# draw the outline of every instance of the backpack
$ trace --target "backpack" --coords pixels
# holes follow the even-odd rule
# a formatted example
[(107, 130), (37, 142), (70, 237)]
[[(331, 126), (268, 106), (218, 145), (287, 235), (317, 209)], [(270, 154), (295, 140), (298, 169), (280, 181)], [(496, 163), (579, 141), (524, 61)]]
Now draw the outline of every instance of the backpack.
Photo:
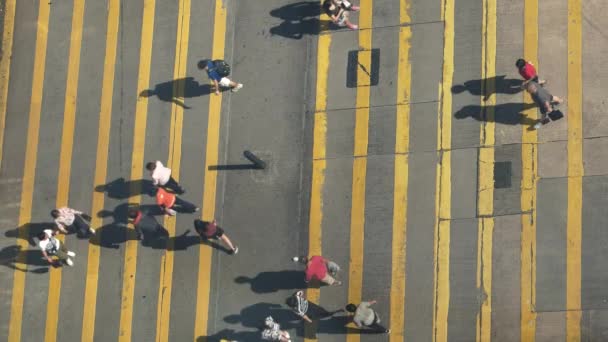
[(230, 66), (226, 61), (222, 60), (214, 60), (213, 62), (214, 68), (220, 77), (226, 77), (230, 75), (231, 70)]

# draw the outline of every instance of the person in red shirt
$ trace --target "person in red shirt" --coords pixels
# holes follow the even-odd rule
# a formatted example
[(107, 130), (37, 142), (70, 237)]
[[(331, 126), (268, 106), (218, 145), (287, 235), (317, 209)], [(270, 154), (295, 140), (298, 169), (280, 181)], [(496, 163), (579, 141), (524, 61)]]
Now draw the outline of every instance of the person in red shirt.
[(342, 285), (341, 281), (335, 279), (334, 276), (339, 272), (340, 268), (336, 263), (320, 256), (313, 256), (309, 258), (305, 256), (292, 258), (294, 262), (299, 262), (306, 265), (305, 276), (305, 280), (308, 284), (313, 278), (329, 285)]
[(200, 236), (204, 239), (218, 239), (224, 242), (230, 249), (229, 253), (233, 255), (238, 253), (238, 246), (233, 245), (232, 241), (229, 238), (224, 232), (222, 228), (218, 226), (216, 220), (214, 220), (211, 222), (206, 222), (198, 219), (194, 221), (195, 229)]
[(156, 202), (166, 214), (172, 216), (176, 215), (176, 211), (182, 212), (191, 213), (199, 211), (199, 208), (193, 204), (186, 201), (178, 197), (174, 194), (169, 192), (162, 188), (158, 188), (156, 191)]
[(524, 88), (526, 84), (530, 81), (536, 82), (540, 85), (542, 85), (547, 81), (543, 80), (539, 80), (535, 67), (532, 63), (520, 58), (516, 62), (516, 66), (520, 75), (521, 75), (524, 80), (522, 84), (522, 88)]

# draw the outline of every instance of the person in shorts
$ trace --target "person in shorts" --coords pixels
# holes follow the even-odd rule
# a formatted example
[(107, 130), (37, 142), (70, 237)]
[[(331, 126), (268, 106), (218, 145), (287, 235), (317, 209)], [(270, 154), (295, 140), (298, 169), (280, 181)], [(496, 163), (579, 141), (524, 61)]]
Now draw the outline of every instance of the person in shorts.
[(328, 285), (334, 285), (338, 286), (342, 285), (342, 282), (334, 278), (340, 269), (340, 267), (336, 263), (321, 256), (314, 256), (307, 258), (306, 256), (296, 257), (291, 258), (294, 262), (298, 262), (306, 265), (305, 276), (305, 280), (307, 283), (314, 279), (322, 282)]
[(335, 0), (325, 0), (322, 6), (324, 11), (331, 19), (333, 23), (341, 27), (345, 26), (353, 30), (359, 29), (357, 25), (351, 23), (348, 18), (349, 16), (349, 11), (342, 6), (334, 3)]
[(264, 328), (261, 333), (261, 340), (271, 341), (286, 342), (291, 342), (290, 334), (287, 331), (281, 330), (280, 325), (276, 322), (274, 320), (272, 316), (268, 316), (265, 320)]
[(539, 80), (536, 69), (535, 69), (534, 65), (530, 62), (520, 58), (516, 62), (516, 66), (520, 75), (525, 80), (522, 84), (522, 88), (525, 88), (526, 84), (531, 81), (537, 82), (541, 86), (547, 82), (544, 80)]
[(206, 71), (209, 78), (213, 83), (214, 87), (215, 94), (218, 95), (220, 94), (220, 88), (230, 88), (232, 92), (236, 92), (242, 88), (244, 84), (235, 82), (226, 77), (221, 77), (218, 73), (212, 60), (205, 59), (198, 62), (198, 69)]
[(549, 91), (542, 87), (535, 81), (529, 81), (526, 85), (525, 89), (529, 93), (536, 104), (538, 105), (541, 112), (541, 119), (534, 126), (535, 130), (539, 128), (543, 125), (548, 123), (551, 121), (548, 117), (548, 114), (553, 111), (553, 106), (559, 104), (564, 101), (560, 98), (549, 93)]
[(207, 240), (211, 239), (223, 241), (228, 247), (230, 250), (229, 254), (237, 254), (239, 250), (238, 246), (235, 246), (230, 239), (225, 233), (223, 229), (217, 225), (216, 219), (211, 222), (208, 222), (198, 219), (194, 221), (195, 230), (203, 239)]

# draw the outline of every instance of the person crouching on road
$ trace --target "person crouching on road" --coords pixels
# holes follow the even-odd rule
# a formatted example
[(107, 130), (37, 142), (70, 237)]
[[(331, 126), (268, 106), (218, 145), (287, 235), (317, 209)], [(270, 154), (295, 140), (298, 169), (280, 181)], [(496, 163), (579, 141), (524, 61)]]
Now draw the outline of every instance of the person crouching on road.
[(230, 249), (230, 254), (237, 254), (239, 250), (238, 246), (233, 245), (233, 244), (229, 237), (225, 234), (223, 229), (217, 225), (216, 219), (211, 222), (207, 222), (197, 219), (194, 222), (195, 229), (200, 236), (204, 239), (218, 239), (224, 242)]
[(50, 257), (54, 255), (58, 257), (60, 261), (65, 262), (68, 266), (73, 266), (73, 262), (71, 258), (75, 256), (74, 252), (68, 250), (64, 243), (63, 243), (55, 237), (58, 231), (47, 229), (37, 235), (39, 241), (38, 245), (41, 250), (44, 257), (49, 263), (53, 265), (54, 263), (53, 259)]
[(342, 282), (334, 278), (341, 268), (334, 262), (320, 256), (313, 256), (309, 258), (305, 256), (299, 257), (295, 256), (292, 260), (306, 265), (305, 274), (305, 280), (308, 284), (313, 278), (328, 285), (334, 285), (338, 286), (342, 285)]
[(345, 26), (352, 30), (358, 29), (357, 25), (351, 23), (348, 18), (349, 16), (349, 11), (344, 9), (343, 7), (335, 4), (333, 0), (325, 0), (322, 6), (324, 11), (331, 19), (333, 23), (341, 27)]
[(165, 213), (170, 216), (174, 216), (178, 212), (187, 213), (191, 213), (199, 211), (199, 208), (193, 204), (182, 199), (178, 197), (174, 194), (169, 192), (162, 188), (158, 188), (156, 191), (156, 202)]
[(67, 234), (68, 232), (67, 228), (72, 227), (78, 231), (81, 235), (86, 237), (89, 233), (91, 234), (95, 234), (95, 230), (89, 226), (89, 224), (85, 221), (83, 217), (84, 213), (71, 208), (65, 207), (54, 209), (51, 212), (51, 216), (52, 216), (57, 227), (62, 233)]

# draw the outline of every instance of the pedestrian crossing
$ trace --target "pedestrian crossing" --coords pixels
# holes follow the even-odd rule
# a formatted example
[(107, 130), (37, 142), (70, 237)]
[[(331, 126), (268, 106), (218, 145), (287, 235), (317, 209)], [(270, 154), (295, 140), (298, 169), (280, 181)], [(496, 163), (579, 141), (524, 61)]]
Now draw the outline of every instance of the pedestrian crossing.
[[(335, 30), (324, 13), (316, 23), (319, 34), (309, 37), (311, 83), (301, 87), (314, 98), (304, 119), (305, 159), (296, 161), (303, 172), (299, 208), (306, 234), (272, 242), (275, 255), (305, 254), (326, 256), (342, 265), (342, 287), (307, 288), (307, 299), (332, 309), (367, 300), (378, 299), (377, 311), (391, 331), (388, 335), (358, 334), (351, 323), (320, 322), (303, 326), (279, 321), (299, 341), (488, 341), (599, 340), (608, 327), (597, 318), (603, 306), (586, 297), (584, 288), (600, 276), (585, 272), (585, 229), (598, 229), (584, 225), (586, 127), (597, 124), (587, 120), (585, 56), (597, 52), (584, 44), (585, 1), (567, 0), (567, 46), (556, 51), (567, 55), (567, 81), (565, 85), (567, 119), (535, 132), (522, 123), (537, 116), (535, 107), (520, 105), (522, 125), (509, 126), (496, 119), (505, 103), (533, 103), (529, 95), (500, 93), (499, 75), (516, 73), (505, 56), (513, 52), (534, 63), (551, 80), (549, 70), (543, 70), (543, 36), (556, 33), (540, 25), (538, 0), (518, 0), (521, 12), (505, 13), (505, 4), (498, 0), (466, 1), (361, 0), (353, 22), (359, 25), (359, 31)], [(268, 270), (264, 261), (256, 262), (257, 269), (239, 265), (239, 258), (268, 260), (268, 245), (260, 245), (238, 226), (228, 228), (242, 245), (239, 256), (225, 256), (205, 243), (182, 247), (177, 236), (188, 236), (193, 217), (164, 217), (163, 225), (171, 235), (166, 249), (146, 248), (133, 238), (125, 216), (127, 207), (155, 203), (146, 193), (144, 165), (147, 160), (164, 160), (176, 179), (187, 186), (187, 198), (202, 208), (202, 220), (239, 215), (272, 215), (228, 210), (234, 197), (224, 194), (236, 177), (209, 168), (227, 162), (232, 134), (231, 120), (241, 120), (239, 103), (259, 74), (252, 70), (240, 96), (195, 96), (187, 77), (203, 78), (195, 63), (202, 58), (238, 60), (238, 14), (249, 5), (223, 0), (190, 1), (122, 0), (23, 3), (7, 0), (4, 11), (3, 55), (0, 61), (0, 164), (2, 203), (19, 203), (18, 208), (2, 208), (4, 232), (19, 227), (17, 236), (1, 238), (0, 309), (0, 340), (16, 341), (61, 340), (103, 341), (254, 340), (256, 325), (242, 312), (266, 302), (281, 304), (293, 288), (238, 298), (240, 287), (231, 274), (254, 275)], [(92, 214), (91, 226), (99, 231), (88, 243), (70, 235), (60, 237), (77, 253), (75, 268), (47, 268), (28, 241), (35, 222), (45, 222), (52, 207), (71, 206)], [(565, 174), (546, 178), (540, 171), (557, 165), (542, 154), (561, 133)], [(503, 17), (521, 16), (523, 41), (504, 46), (500, 39), (511, 31)], [(512, 161), (510, 193), (496, 187), (496, 162)], [(482, 96), (461, 95), (452, 90), (455, 85), (478, 77)], [(356, 88), (345, 86), (349, 70), (344, 61), (352, 50), (356, 58)], [(455, 116), (463, 103), (480, 107), (479, 121)], [(540, 215), (558, 211), (545, 203), (555, 200), (564, 211), (556, 220)], [(271, 199), (281, 198), (288, 187), (271, 188)], [(547, 274), (559, 280), (553, 291), (547, 291)], [(546, 236), (552, 225), (560, 226), (555, 238)], [(291, 40), (262, 34), (260, 40)], [(106, 184), (122, 184), (120, 189), (98, 188)], [(560, 298), (559, 305), (546, 306), (550, 298)], [(279, 137), (275, 146), (289, 143), (289, 138)], [(369, 73), (379, 62), (379, 76)], [(6, 193), (18, 185), (18, 196)], [(153, 88), (156, 96), (140, 95)]]

